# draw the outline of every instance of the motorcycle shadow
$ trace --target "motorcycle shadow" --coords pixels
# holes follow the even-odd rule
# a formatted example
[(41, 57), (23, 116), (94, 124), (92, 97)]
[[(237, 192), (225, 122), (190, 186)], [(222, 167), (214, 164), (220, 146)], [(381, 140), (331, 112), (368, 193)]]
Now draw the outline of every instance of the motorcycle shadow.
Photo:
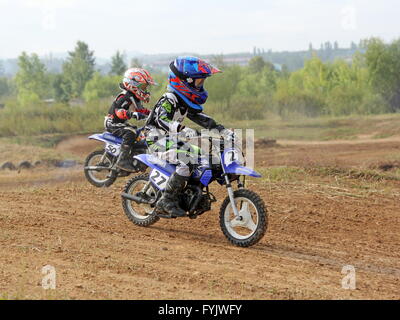
[(221, 235), (215, 234), (207, 234), (199, 232), (192, 231), (179, 229), (174, 229), (170, 227), (155, 226), (151, 226), (151, 230), (152, 229), (159, 231), (170, 236), (171, 239), (186, 240), (193, 240), (202, 242), (208, 244), (218, 245), (220, 246), (225, 244), (229, 245), (228, 241), (221, 232)]
[(189, 241), (189, 240), (202, 242), (202, 243), (216, 247), (228, 249), (235, 249), (254, 250), (263, 251), (268, 250), (268, 244), (262, 243), (255, 244), (254, 246), (248, 247), (241, 247), (232, 245), (225, 237), (222, 232), (205, 233), (187, 230), (178, 229), (174, 229), (170, 227), (155, 226), (151, 226), (150, 228), (161, 232), (170, 236), (171, 239), (175, 239), (185, 241)]

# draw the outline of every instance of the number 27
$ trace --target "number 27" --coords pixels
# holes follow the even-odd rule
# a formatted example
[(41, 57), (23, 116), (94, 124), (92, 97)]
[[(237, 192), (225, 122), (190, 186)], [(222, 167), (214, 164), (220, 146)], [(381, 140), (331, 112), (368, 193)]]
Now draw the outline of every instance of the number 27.
[[(161, 174), (159, 171), (155, 171), (155, 174), (151, 177), (158, 186), (159, 184), (159, 186), (166, 182), (167, 179), (162, 175)], [(160, 179), (159, 180), (159, 181), (156, 180)]]

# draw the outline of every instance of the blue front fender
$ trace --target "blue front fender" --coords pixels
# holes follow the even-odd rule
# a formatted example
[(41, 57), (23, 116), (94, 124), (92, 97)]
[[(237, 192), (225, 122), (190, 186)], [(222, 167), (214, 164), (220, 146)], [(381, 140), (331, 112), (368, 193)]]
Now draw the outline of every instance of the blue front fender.
[(252, 169), (247, 167), (242, 166), (237, 163), (234, 162), (225, 168), (226, 172), (227, 173), (239, 175), (245, 175), (253, 177), (260, 178), (261, 176), (262, 175), (258, 173)]

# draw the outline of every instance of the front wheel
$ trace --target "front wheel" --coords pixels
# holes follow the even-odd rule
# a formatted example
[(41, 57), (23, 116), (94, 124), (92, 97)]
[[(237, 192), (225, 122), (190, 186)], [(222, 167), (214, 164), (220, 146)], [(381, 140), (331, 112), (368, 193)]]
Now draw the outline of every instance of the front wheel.
[(235, 203), (239, 213), (239, 217), (235, 217), (229, 196), (225, 199), (221, 206), (220, 213), (220, 226), (224, 234), (231, 243), (237, 246), (244, 247), (248, 247), (253, 245), (260, 241), (266, 232), (268, 223), (268, 216), (266, 207), (263, 200), (255, 192), (245, 189), (239, 189), (234, 192)]
[[(112, 185), (115, 181), (117, 177), (116, 173), (111, 170), (113, 163), (113, 157), (107, 153), (103, 150), (97, 150), (88, 155), (85, 161), (84, 167), (84, 171), (86, 179), (93, 185), (97, 187), (108, 187)], [(89, 169), (93, 167), (95, 169)]]
[(134, 201), (122, 197), (122, 203), (123, 209), (126, 215), (130, 221), (139, 226), (146, 227), (151, 225), (155, 223), (159, 220), (159, 217), (153, 213), (154, 205), (148, 204), (149, 203), (155, 203), (157, 196), (157, 190), (153, 187), (149, 181), (149, 174), (145, 174), (134, 177), (128, 181), (124, 189), (124, 193), (133, 196), (146, 200), (146, 203), (138, 203)]

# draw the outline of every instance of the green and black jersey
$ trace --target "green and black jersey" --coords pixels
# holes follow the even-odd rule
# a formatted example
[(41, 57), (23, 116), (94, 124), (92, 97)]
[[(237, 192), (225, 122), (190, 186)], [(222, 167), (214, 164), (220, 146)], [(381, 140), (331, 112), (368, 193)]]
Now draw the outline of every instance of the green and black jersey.
[(215, 120), (203, 113), (191, 108), (177, 95), (171, 92), (167, 92), (159, 100), (150, 114), (146, 124), (162, 130), (166, 132), (176, 133), (183, 129), (182, 123), (186, 116), (195, 123), (208, 130), (217, 129), (219, 132), (225, 129), (221, 124), (217, 124)]

